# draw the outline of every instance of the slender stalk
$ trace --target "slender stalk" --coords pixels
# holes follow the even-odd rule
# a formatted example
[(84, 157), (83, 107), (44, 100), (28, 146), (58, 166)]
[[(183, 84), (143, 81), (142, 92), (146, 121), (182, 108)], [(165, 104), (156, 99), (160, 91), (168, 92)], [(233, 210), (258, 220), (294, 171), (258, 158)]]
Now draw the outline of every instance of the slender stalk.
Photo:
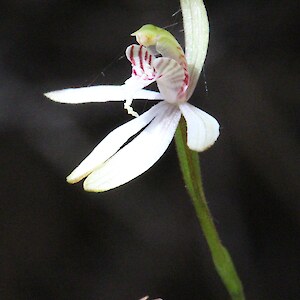
[(237, 300), (244, 300), (245, 298), (242, 284), (235, 269), (235, 267), (228, 251), (222, 244), (207, 203), (203, 189), (199, 161), (198, 153), (190, 150), (187, 146), (186, 137), (186, 124), (183, 118), (181, 118), (175, 137), (177, 151), (184, 180), (189, 194), (192, 200), (198, 220), (207, 242), (210, 250), (214, 265), (226, 288), (232, 299)]

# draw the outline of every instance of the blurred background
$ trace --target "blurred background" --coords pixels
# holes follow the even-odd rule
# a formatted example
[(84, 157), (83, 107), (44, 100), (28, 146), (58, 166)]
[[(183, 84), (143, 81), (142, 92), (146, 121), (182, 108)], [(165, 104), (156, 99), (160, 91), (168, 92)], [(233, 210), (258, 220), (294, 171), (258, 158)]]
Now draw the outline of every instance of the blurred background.
[[(146, 295), (171, 300), (223, 300), (229, 298), (214, 270), (207, 247), (182, 181), (173, 143), (164, 156), (146, 173), (120, 188), (101, 194), (85, 193), (80, 184), (70, 185), (65, 182), (66, 175), (113, 129), (131, 119), (120, 103), (90, 104), (72, 106), (51, 102), (43, 96), (44, 92), (63, 88), (112, 83), (121, 85), (130, 75), (130, 64), (123, 56), (127, 46), (136, 41), (129, 35), (146, 22), (168, 27), (181, 43), (184, 39), (182, 19), (179, 9), (179, 0), (56, 1), (15, 0), (1, 2), (0, 41), (0, 175), (1, 231), (0, 298), (5, 300), (52, 299), (136, 300)], [(192, 102), (217, 118), (221, 125), (221, 135), (216, 145), (200, 156), (207, 198), (223, 241), (231, 253), (244, 285), (247, 299), (300, 299), (299, 248), (300, 219), (299, 186), (299, 124), (298, 113), (299, 57), (295, 42), (298, 35), (299, 1), (207, 0), (206, 4), (210, 21), (210, 44), (204, 71), (200, 79)], [(133, 105), (140, 114), (152, 105), (141, 101)]]

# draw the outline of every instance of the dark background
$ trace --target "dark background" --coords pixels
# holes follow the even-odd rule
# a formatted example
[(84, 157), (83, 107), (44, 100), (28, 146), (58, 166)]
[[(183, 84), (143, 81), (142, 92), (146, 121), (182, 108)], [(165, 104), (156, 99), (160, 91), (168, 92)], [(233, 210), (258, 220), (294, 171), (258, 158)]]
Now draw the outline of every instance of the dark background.
[[(69, 87), (111, 83), (120, 84), (130, 75), (130, 65), (126, 59), (119, 59), (128, 45), (135, 40), (128, 35), (147, 22), (163, 26), (179, 22), (169, 30), (182, 42), (183, 38), (181, 13), (171, 17), (179, 8), (179, 2), (174, 0), (80, 1), (16, 1), (1, 1), (0, 40), (0, 159), (1, 280), (0, 299), (59, 299), (136, 300), (147, 294), (167, 300), (228, 299), (227, 294), (213, 268), (207, 247), (183, 184), (173, 143), (160, 161), (146, 173), (120, 188), (101, 194), (84, 193), (80, 184), (73, 186), (65, 183), (65, 177), (92, 149), (111, 130), (130, 119), (120, 103), (90, 104), (73, 106), (54, 103), (42, 96), (43, 92)], [(220, 1), (206, 0), (210, 22), (210, 44), (205, 70), (208, 93), (205, 89), (205, 78), (201, 76), (192, 102), (217, 118), (222, 126), (220, 138), (213, 148), (201, 155), (202, 168), (207, 198), (223, 241), (230, 251), (243, 281), (248, 299), (299, 299), (299, 235), (300, 231), (299, 174), (299, 131), (297, 90), (299, 82), (299, 59), (295, 41), (298, 36), (299, 1)], [(149, 102), (134, 104), (139, 113), (150, 107)]]

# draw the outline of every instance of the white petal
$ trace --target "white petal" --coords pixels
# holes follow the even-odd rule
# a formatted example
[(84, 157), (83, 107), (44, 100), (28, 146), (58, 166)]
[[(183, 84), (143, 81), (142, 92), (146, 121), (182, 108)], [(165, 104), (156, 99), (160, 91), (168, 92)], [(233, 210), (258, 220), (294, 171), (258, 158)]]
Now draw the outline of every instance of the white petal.
[(185, 72), (183, 67), (178, 64), (175, 60), (168, 58), (163, 57), (161, 58), (157, 58), (153, 63), (157, 73), (157, 84), (160, 92), (166, 101), (172, 103), (176, 103), (180, 98), (184, 97), (187, 86), (185, 83)]
[(112, 85), (99, 85), (101, 86), (96, 86), (77, 88), (71, 88), (54, 91), (44, 94), (49, 98), (54, 101), (64, 103), (78, 104), (79, 103), (101, 102), (114, 101), (122, 101), (125, 99), (124, 94), (124, 86)]
[(156, 100), (162, 100), (164, 99), (162, 95), (158, 92), (149, 90), (142, 89), (134, 93), (133, 98), (134, 99), (139, 99)]
[(84, 183), (84, 190), (96, 192), (105, 191), (122, 185), (135, 178), (150, 168), (163, 154), (165, 152), (173, 137), (179, 121), (181, 113), (177, 106), (174, 106), (166, 102), (162, 102), (163, 106), (167, 108), (166, 110), (161, 110), (159, 114), (155, 118), (137, 137), (118, 152), (100, 167), (88, 176)]
[[(123, 85), (120, 86), (116, 85), (99, 85), (101, 86), (96, 86), (77, 88), (71, 88), (45, 93), (45, 96), (56, 102), (75, 104), (84, 103), (98, 102), (117, 101), (125, 101), (128, 91), (127, 86)], [(140, 99), (157, 100), (162, 98), (160, 94), (156, 92), (152, 91), (144, 90), (135, 90), (129, 95), (134, 99)]]
[(194, 106), (188, 103), (181, 104), (179, 107), (185, 118), (187, 123), (187, 141), (188, 147), (192, 150), (200, 152), (205, 150), (214, 144), (217, 139), (219, 135), (219, 124), (215, 118), (205, 112)]
[(183, 17), (185, 37), (185, 51), (188, 64), (190, 77), (190, 81), (188, 89), (188, 100), (191, 96), (195, 88), (201, 71), (204, 63), (207, 51), (208, 46), (209, 34), (209, 26), (207, 14), (204, 4), (202, 0), (198, 1), (181, 1), (181, 6)]
[[(127, 98), (129, 97), (133, 99), (135, 98), (133, 97), (140, 98), (135, 96), (137, 95), (139, 96), (144, 94), (142, 93), (143, 88), (149, 85), (156, 80), (152, 79), (154, 80), (145, 80), (139, 77), (133, 76), (131, 77), (125, 81), (123, 95), (123, 97)], [(146, 90), (146, 91), (151, 92), (151, 91)], [(155, 93), (157, 92), (152, 92)]]
[(152, 120), (159, 112), (167, 110), (161, 101), (160, 103), (154, 106), (149, 110), (140, 116), (128, 122), (117, 128), (107, 135), (81, 163), (67, 178), (68, 183), (75, 183), (79, 181), (85, 177), (97, 168), (118, 151), (123, 144), (131, 137), (152, 121)]

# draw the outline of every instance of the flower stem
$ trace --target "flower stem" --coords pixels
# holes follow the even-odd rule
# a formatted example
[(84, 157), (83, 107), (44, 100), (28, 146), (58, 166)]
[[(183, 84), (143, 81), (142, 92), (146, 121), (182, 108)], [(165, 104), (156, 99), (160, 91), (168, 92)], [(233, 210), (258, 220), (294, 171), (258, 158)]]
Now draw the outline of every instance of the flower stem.
[(184, 180), (186, 187), (191, 198), (196, 212), (197, 217), (207, 242), (211, 253), (214, 265), (226, 288), (232, 299), (237, 300), (241, 300), (245, 299), (242, 284), (236, 271), (232, 260), (228, 251), (222, 244), (207, 203), (203, 189), (198, 153), (193, 151), (188, 148), (186, 138), (186, 125), (185, 120), (181, 118), (175, 137), (177, 151)]

